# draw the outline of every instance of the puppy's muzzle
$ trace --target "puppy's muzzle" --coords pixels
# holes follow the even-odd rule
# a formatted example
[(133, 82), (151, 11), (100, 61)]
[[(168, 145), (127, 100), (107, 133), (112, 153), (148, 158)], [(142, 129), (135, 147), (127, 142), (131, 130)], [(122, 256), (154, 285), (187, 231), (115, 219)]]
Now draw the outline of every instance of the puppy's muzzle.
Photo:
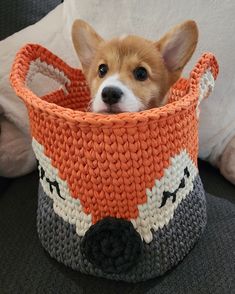
[(109, 105), (112, 105), (118, 103), (121, 98), (123, 94), (122, 90), (120, 88), (111, 86), (113, 87), (108, 86), (110, 87), (104, 87), (101, 94), (103, 102)]
[(81, 252), (84, 258), (100, 269), (107, 273), (117, 273), (124, 272), (132, 268), (139, 260), (141, 256), (143, 244), (139, 234), (134, 228), (131, 222), (126, 220), (113, 218), (114, 217), (106, 217), (90, 227), (83, 238), (81, 245)]

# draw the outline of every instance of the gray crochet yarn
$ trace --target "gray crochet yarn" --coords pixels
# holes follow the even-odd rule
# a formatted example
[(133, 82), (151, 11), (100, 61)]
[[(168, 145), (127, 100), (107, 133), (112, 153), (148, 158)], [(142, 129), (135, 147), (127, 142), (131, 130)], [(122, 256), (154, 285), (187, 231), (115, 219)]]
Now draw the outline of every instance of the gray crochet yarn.
[[(209, 53), (202, 56), (191, 73), (189, 79), (180, 79), (173, 87), (170, 92), (169, 102), (166, 106), (138, 113), (124, 113), (120, 116), (99, 115), (86, 112), (90, 97), (85, 78), (81, 70), (71, 68), (60, 59), (39, 45), (27, 45), (18, 53), (11, 75), (12, 85), (28, 107), (32, 133), (32, 144), (39, 166), (40, 181), (38, 215), (38, 233), (42, 244), (52, 257), (80, 272), (106, 278), (131, 282), (143, 281), (161, 275), (179, 263), (192, 248), (202, 233), (206, 223), (206, 211), (205, 194), (198, 173), (197, 163), (198, 149), (198, 121), (200, 101), (208, 95), (212, 89), (218, 72), (218, 67), (215, 57)], [(23, 86), (37, 71), (61, 81), (63, 89), (49, 94), (40, 99), (34, 95)]]
[(129, 282), (134, 282), (143, 281), (163, 274), (179, 263), (192, 248), (202, 233), (206, 224), (206, 208), (205, 195), (200, 178), (196, 175), (193, 191), (180, 203), (175, 211), (174, 216), (167, 225), (153, 233), (153, 240), (147, 245), (143, 240), (143, 249), (142, 254), (137, 264), (127, 271), (122, 273), (107, 273), (98, 268), (87, 260), (81, 253), (80, 246), (83, 238), (77, 235), (75, 226), (66, 222), (54, 212), (52, 200), (44, 193), (41, 183), (39, 187), (39, 197), (37, 223), (39, 237), (43, 246), (49, 253), (52, 257), (70, 267), (83, 273), (116, 280), (121, 280)]

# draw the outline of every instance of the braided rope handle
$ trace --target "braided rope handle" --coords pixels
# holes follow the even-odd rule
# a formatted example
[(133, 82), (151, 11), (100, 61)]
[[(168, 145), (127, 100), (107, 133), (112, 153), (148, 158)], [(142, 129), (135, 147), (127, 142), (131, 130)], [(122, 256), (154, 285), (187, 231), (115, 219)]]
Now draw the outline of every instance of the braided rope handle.
[(34, 77), (37, 73), (40, 73), (47, 77), (51, 78), (60, 84), (61, 88), (66, 95), (68, 93), (67, 89), (70, 85), (73, 80), (75, 80), (78, 73), (78, 70), (70, 67), (61, 59), (45, 48), (37, 44), (26, 44), (17, 54), (13, 63), (11, 72), (10, 77), (11, 83), (16, 92), (17, 95), (27, 102), (29, 97), (33, 99), (40, 99), (30, 90), (29, 85), (32, 81)]
[[(82, 70), (73, 68), (68, 65), (61, 59), (42, 46), (35, 44), (28, 44), (21, 49), (18, 53), (13, 64), (10, 78), (12, 86), (19, 97), (27, 104), (41, 110), (56, 114), (72, 122), (76, 121), (88, 123), (96, 123), (113, 124), (113, 122), (120, 124), (131, 123), (133, 118), (137, 118), (139, 122), (147, 118), (156, 120), (160, 116), (164, 117), (169, 114), (172, 114), (182, 109), (186, 109), (190, 104), (198, 100), (197, 113), (199, 116), (199, 105), (202, 100), (207, 97), (214, 87), (214, 81), (217, 77), (219, 69), (215, 56), (211, 53), (207, 53), (203, 54), (191, 72), (189, 79), (180, 79), (172, 88), (174, 94), (170, 100), (175, 102), (177, 99), (177, 104), (169, 103), (163, 107), (152, 109), (139, 113), (127, 113), (111, 116), (98, 116), (94, 113), (86, 113), (78, 111), (75, 112), (68, 108), (58, 109), (58, 105), (54, 104), (44, 104), (47, 102), (42, 100), (29, 89), (28, 85), (36, 73), (41, 72), (42, 74), (54, 79), (62, 85), (62, 89), (65, 95), (73, 86), (77, 85), (77, 81), (80, 80), (80, 85), (86, 83)], [(184, 98), (179, 100), (179, 97)]]
[(216, 59), (214, 55), (210, 53), (204, 53), (201, 57), (192, 71), (190, 75), (189, 84), (190, 82), (190, 88), (193, 89), (193, 87), (197, 87), (199, 92), (198, 98), (197, 111), (197, 116), (199, 116), (200, 110), (199, 111), (199, 106), (202, 100), (207, 98), (214, 88), (215, 82), (216, 79), (219, 71), (219, 67)]

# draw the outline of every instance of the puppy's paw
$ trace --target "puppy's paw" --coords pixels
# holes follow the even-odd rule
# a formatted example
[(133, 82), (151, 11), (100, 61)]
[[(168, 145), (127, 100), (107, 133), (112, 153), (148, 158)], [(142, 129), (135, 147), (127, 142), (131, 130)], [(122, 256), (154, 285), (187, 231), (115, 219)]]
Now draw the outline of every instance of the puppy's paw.
[(235, 135), (231, 140), (226, 146), (221, 156), (219, 163), (219, 168), (222, 175), (228, 180), (235, 185)]

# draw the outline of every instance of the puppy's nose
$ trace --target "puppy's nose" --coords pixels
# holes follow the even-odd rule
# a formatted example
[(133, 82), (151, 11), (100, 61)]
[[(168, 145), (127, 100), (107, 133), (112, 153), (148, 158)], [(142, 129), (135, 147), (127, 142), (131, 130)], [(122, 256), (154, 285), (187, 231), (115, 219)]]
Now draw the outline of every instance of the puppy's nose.
[(118, 87), (104, 87), (101, 94), (102, 96), (102, 100), (107, 104), (111, 105), (116, 103), (120, 100), (123, 93)]

